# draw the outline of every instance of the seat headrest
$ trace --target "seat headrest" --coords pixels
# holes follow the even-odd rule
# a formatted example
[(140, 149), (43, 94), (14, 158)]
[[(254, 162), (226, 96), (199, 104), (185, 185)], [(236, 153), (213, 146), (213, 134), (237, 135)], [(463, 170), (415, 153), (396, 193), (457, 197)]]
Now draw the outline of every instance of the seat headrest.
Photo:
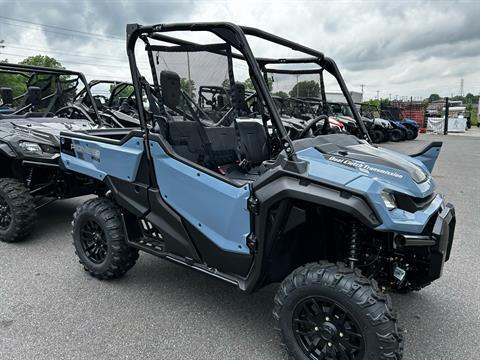
[(27, 105), (31, 105), (35, 106), (40, 104), (41, 102), (41, 88), (36, 86), (31, 86), (27, 88), (27, 93), (25, 98), (25, 102)]
[(13, 93), (11, 88), (7, 87), (0, 87), (0, 99), (2, 100), (2, 104), (7, 105), (7, 104), (10, 105), (13, 103)]
[(217, 107), (219, 108), (223, 108), (225, 105), (225, 99), (224, 95), (220, 94), (219, 94), (217, 98)]
[(237, 106), (239, 111), (244, 112), (248, 112), (248, 108), (247, 104), (245, 100), (245, 85), (242, 83), (238, 82), (237, 81), (232, 89), (232, 93), (231, 96), (234, 104)]
[(170, 71), (163, 70), (160, 74), (160, 82), (162, 94), (163, 104), (172, 109), (178, 107), (181, 97), (181, 86), (180, 77), (177, 73)]

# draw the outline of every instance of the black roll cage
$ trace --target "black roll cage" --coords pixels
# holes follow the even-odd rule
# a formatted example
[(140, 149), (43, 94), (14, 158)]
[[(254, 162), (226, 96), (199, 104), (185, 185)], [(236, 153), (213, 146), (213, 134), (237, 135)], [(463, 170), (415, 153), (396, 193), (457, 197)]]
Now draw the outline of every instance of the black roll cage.
[(95, 104), (86, 79), (83, 73), (69, 70), (65, 69), (52, 68), (20, 64), (4, 63), (0, 63), (0, 70), (4, 70), (9, 72), (26, 75), (28, 77), (28, 73), (34, 74), (47, 75), (60, 76), (64, 75), (71, 76), (76, 76), (82, 83), (87, 94), (90, 98), (92, 102), (92, 108), (99, 122), (101, 121), (98, 110)]
[[(94, 79), (96, 80), (91, 80), (88, 84), (88, 89), (90, 89), (100, 84), (109, 84), (113, 85), (108, 101), (108, 107), (112, 106), (112, 101), (114, 97), (115, 96), (120, 92), (124, 90), (125, 88), (129, 86), (133, 86), (133, 84), (129, 82), (112, 80)], [(74, 101), (75, 101), (81, 98), (85, 93), (87, 88), (84, 88), (75, 96)]]
[[(146, 26), (138, 24), (128, 24), (126, 29), (127, 33), (127, 52), (136, 98), (142, 99), (142, 86), (141, 75), (136, 64), (135, 46), (139, 38), (146, 43), (148, 48), (148, 38), (163, 41), (178, 45), (189, 45), (194, 46), (198, 44), (168, 36), (162, 33), (177, 31), (204, 31), (212, 33), (240, 52), (240, 54), (232, 53), (228, 54), (233, 58), (244, 60), (248, 63), (250, 76), (259, 96), (268, 108), (272, 124), (277, 131), (288, 159), (296, 162), (297, 158), (291, 141), (284, 127), (279, 113), (271, 96), (260, 67), (261, 63), (281, 64), (288, 63), (315, 63), (335, 77), (352, 111), (364, 138), (370, 142), (368, 132), (357, 110), (344, 81), (336, 64), (331, 58), (325, 57), (323, 53), (273, 34), (251, 27), (239, 26), (235, 24), (226, 22), (208, 22), (204, 23), (179, 23), (150, 25)], [(263, 58), (255, 58), (247, 40), (246, 35), (262, 39), (313, 56), (309, 58), (275, 59)], [(145, 110), (142, 102), (138, 102), (140, 123), (142, 130), (148, 138), (149, 131), (145, 115)], [(152, 66), (151, 51), (148, 49), (151, 66)], [(151, 73), (155, 73), (153, 66)]]

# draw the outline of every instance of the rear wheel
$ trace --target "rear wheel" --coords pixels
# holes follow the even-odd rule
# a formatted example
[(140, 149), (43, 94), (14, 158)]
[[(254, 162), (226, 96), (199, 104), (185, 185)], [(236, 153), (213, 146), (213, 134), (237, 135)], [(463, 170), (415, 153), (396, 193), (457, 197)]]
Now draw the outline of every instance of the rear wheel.
[(361, 275), (359, 271), (350, 269), (343, 264), (319, 263), (312, 263), (296, 270), (283, 281), (275, 297), (273, 315), (290, 358), (303, 360), (338, 359), (360, 360), (367, 359), (402, 359), (403, 339), (398, 328), (396, 319), (392, 311), (390, 298), (380, 293), (376, 284)]
[(73, 227), (73, 243), (80, 262), (91, 275), (100, 279), (111, 279), (120, 277), (135, 265), (139, 255), (138, 250), (131, 247), (126, 243), (126, 234), (121, 217), (121, 213), (119, 208), (112, 200), (105, 198), (96, 198), (88, 201), (79, 207), (74, 214)]
[(397, 129), (393, 129), (390, 134), (390, 140), (394, 142), (398, 142), (404, 140), (404, 136), (401, 130)]
[(33, 198), (30, 194), (29, 190), (18, 180), (10, 178), (2, 178), (0, 181), (0, 241), (12, 243), (20, 241), (26, 238), (33, 230), (36, 220), (36, 211)]

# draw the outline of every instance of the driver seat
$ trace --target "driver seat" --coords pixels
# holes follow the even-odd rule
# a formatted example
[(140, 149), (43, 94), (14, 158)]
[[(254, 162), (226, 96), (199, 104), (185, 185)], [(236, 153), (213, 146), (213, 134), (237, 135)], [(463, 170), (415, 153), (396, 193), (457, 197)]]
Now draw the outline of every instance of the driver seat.
[(237, 120), (237, 125), (240, 137), (241, 145), (240, 151), (244, 158), (251, 163), (252, 166), (259, 166), (264, 160), (269, 160), (271, 155), (269, 148), (267, 135), (264, 126), (257, 121), (251, 120)]

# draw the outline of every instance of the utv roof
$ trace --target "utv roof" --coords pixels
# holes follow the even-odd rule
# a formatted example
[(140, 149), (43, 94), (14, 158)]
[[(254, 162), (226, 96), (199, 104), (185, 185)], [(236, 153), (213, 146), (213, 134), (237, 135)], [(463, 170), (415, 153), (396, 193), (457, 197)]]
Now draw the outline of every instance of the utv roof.
[[(163, 32), (184, 31), (209, 31), (221, 37), (216, 29), (222, 29), (242, 33), (248, 36), (252, 36), (269, 41), (312, 56), (313, 57), (289, 58), (276, 58), (256, 57), (257, 62), (264, 64), (305, 63), (318, 62), (328, 58), (321, 52), (278, 36), (252, 27), (242, 26), (226, 22), (206, 22), (204, 23), (182, 23), (162, 24), (147, 26), (136, 24), (131, 24), (127, 25), (127, 34), (130, 35), (136, 32), (147, 33), (149, 37), (156, 40), (169, 42), (178, 45), (190, 45), (194, 46), (200, 44), (177, 38), (162, 34)], [(230, 54), (234, 58), (245, 60), (243, 55), (236, 53)]]

